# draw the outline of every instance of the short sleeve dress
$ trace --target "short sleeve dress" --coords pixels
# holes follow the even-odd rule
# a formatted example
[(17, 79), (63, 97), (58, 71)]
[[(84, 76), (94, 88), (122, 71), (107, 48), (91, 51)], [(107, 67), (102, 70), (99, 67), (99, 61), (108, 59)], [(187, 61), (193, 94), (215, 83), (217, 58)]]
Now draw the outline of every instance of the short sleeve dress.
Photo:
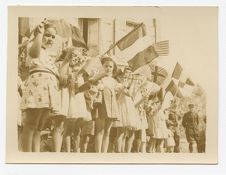
[(158, 112), (151, 116), (148, 116), (148, 121), (150, 136), (151, 134), (152, 138), (159, 139), (164, 139), (168, 138), (168, 129), (166, 125), (167, 115), (165, 114), (164, 113), (162, 109), (161, 108)]
[(55, 64), (55, 59), (53, 59), (45, 49), (41, 49), (40, 55), (39, 58), (34, 58), (28, 57), (29, 65), (29, 75), (24, 85), (24, 89), (23, 94), (21, 101), (21, 109), (24, 110), (31, 108), (45, 108), (50, 109), (53, 114), (58, 114), (60, 113), (59, 108), (59, 92), (58, 79), (59, 75), (57, 66)]
[(102, 101), (101, 105), (98, 106), (98, 117), (103, 118), (110, 118), (114, 120), (119, 120), (119, 116), (118, 105), (116, 99), (116, 92), (115, 90), (117, 86), (117, 82), (114, 78), (110, 77), (105, 77), (103, 78), (102, 79), (103, 86), (102, 95)]
[(77, 74), (77, 73), (80, 69), (81, 68), (77, 66), (73, 68), (68, 65), (67, 70), (67, 74), (68, 84), (67, 82), (66, 86), (60, 87), (60, 108), (64, 116), (69, 119), (76, 119), (81, 118), (85, 120), (86, 121), (92, 120), (90, 111), (87, 110), (87, 107), (85, 99), (84, 94), (83, 92), (75, 93), (75, 92), (78, 88), (80, 86), (84, 84), (84, 80), (82, 76), (82, 74)]
[[(137, 129), (138, 125), (139, 119), (137, 116), (137, 111), (136, 111), (134, 103), (131, 96), (128, 93), (127, 95), (123, 89), (117, 96), (117, 100), (119, 112), (119, 120), (116, 124), (117, 127), (126, 127), (132, 129)], [(127, 88), (128, 84), (129, 86), (129, 81), (126, 79), (121, 79), (123, 78), (119, 79), (120, 83), (122, 83), (122, 88)]]
[[(68, 117), (71, 118), (82, 118), (83, 120), (88, 121), (92, 120), (91, 113), (92, 112), (88, 111), (85, 99), (84, 93), (82, 92), (76, 93), (76, 94), (71, 91), (69, 97), (69, 104)], [(75, 75), (77, 76), (73, 78), (76, 82), (78, 87), (84, 84), (84, 80), (82, 76), (82, 74), (78, 74), (80, 75)]]

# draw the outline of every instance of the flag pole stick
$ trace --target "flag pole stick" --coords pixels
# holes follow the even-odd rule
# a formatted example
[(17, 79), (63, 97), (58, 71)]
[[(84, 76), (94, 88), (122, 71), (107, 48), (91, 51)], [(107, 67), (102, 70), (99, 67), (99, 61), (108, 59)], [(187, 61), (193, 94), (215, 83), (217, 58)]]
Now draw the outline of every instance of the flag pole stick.
[(100, 58), (101, 58), (106, 54), (118, 44), (118, 42), (119, 42), (129, 35), (143, 25), (143, 23), (140, 24), (130, 32), (123, 37), (112, 45), (107, 51), (102, 54)]
[(166, 92), (165, 92), (162, 102), (165, 100), (165, 97), (168, 91)]
[(156, 19), (154, 17), (153, 20), (154, 31), (155, 43), (157, 42), (157, 37), (156, 24)]
[(179, 88), (178, 87), (174, 96), (175, 98), (178, 92)]
[(154, 83), (153, 83), (149, 91), (148, 92), (148, 96), (150, 94), (154, 87)]
[[(113, 22), (113, 46), (115, 44), (116, 34), (116, 29), (115, 31), (116, 27), (116, 19), (114, 19)], [(115, 55), (115, 48), (113, 48), (113, 55)]]

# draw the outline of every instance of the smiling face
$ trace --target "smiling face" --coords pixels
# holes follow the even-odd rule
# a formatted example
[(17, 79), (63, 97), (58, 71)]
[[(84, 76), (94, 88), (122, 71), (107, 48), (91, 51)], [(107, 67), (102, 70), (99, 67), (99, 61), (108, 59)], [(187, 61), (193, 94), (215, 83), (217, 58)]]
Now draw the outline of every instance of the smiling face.
[(105, 62), (104, 62), (103, 66), (105, 71), (108, 76), (112, 76), (114, 67), (114, 63), (111, 61), (107, 61)]
[(52, 46), (54, 43), (56, 36), (56, 32), (55, 28), (54, 28), (50, 27), (52, 28), (47, 28), (44, 33), (42, 41), (42, 47), (47, 48), (53, 47)]

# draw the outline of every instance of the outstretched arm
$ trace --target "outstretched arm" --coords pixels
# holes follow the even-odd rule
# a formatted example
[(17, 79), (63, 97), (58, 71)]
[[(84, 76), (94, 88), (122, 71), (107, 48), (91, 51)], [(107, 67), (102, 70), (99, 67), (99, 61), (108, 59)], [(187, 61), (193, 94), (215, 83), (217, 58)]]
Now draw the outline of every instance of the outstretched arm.
[(40, 55), (41, 48), (43, 35), (44, 33), (44, 23), (40, 23), (42, 24), (38, 25), (34, 32), (35, 38), (31, 47), (29, 50), (29, 55), (33, 58), (38, 58)]

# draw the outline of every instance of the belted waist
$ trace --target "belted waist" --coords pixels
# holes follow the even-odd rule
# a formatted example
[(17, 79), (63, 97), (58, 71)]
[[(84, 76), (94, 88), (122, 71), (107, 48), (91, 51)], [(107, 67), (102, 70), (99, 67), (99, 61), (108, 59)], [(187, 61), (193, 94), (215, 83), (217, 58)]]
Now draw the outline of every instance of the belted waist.
[(48, 73), (54, 75), (59, 81), (59, 76), (53, 72), (49, 70), (41, 70), (35, 69), (37, 70), (31, 70), (29, 73), (29, 75), (31, 75), (35, 73), (41, 72), (44, 73)]

